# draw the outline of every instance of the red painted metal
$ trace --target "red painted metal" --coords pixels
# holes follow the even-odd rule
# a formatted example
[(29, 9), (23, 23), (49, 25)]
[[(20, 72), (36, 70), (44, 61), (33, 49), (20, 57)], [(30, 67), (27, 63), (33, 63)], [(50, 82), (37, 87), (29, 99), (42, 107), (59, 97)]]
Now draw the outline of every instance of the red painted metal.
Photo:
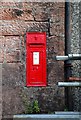
[(46, 86), (46, 33), (44, 32), (30, 32), (26, 33), (26, 86)]

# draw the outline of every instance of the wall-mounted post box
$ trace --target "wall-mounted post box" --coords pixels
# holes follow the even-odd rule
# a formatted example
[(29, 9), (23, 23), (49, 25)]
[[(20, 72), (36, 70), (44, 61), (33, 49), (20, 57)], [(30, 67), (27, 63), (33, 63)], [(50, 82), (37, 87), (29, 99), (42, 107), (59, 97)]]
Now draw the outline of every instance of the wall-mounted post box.
[(28, 32), (26, 35), (26, 86), (46, 86), (46, 33), (44, 32)]

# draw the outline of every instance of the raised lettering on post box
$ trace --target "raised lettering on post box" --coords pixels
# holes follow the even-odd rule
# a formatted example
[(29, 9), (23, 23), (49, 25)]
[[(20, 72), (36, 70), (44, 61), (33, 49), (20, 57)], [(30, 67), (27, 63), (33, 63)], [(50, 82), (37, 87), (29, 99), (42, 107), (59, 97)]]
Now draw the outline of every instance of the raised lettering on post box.
[(46, 33), (44, 32), (28, 32), (26, 35), (26, 86), (46, 86)]

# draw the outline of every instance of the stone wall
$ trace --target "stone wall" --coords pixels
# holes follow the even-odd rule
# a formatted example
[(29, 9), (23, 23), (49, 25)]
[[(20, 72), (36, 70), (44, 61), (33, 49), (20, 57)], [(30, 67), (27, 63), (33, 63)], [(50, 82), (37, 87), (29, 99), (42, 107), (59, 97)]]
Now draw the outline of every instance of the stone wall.
[[(58, 62), (52, 59), (54, 56), (59, 55), (63, 55), (64, 53), (64, 8), (64, 3), (56, 3), (52, 2), (44, 3), (30, 3), (24, 2), (18, 3), (4, 2), (0, 2), (0, 57), (0, 63), (2, 63), (2, 112), (3, 116), (6, 116), (16, 114), (33, 113), (31, 108), (33, 104), (33, 102), (38, 101), (38, 108), (40, 108), (40, 112), (43, 113), (54, 113), (54, 111), (57, 111), (64, 110), (64, 88), (61, 88), (57, 86), (57, 82), (60, 81), (64, 81), (64, 75), (63, 62)], [(45, 87), (26, 87), (26, 32), (28, 32), (29, 31), (45, 31), (47, 34), (47, 86)]]
[[(81, 30), (80, 32), (81, 28), (80, 26), (81, 20), (81, 12), (80, 14), (81, 10), (81, 3), (77, 2), (73, 2), (75, 3), (71, 3), (71, 53), (74, 54), (81, 54), (81, 42), (80, 38)], [(81, 111), (81, 87), (69, 87), (69, 98), (71, 101), (69, 102), (69, 106), (70, 110), (77, 111)], [(72, 71), (72, 76), (74, 77), (81, 78), (81, 60), (75, 60), (73, 61), (72, 62), (72, 66), (73, 64)]]

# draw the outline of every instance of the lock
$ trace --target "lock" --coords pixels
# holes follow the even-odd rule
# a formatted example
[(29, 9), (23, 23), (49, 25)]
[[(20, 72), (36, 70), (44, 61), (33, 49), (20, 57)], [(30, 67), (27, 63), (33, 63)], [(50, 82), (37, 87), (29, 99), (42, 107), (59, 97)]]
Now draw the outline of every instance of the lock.
[(46, 86), (46, 74), (47, 76), (46, 69), (46, 33), (44, 32), (29, 32), (27, 33), (26, 34), (26, 86)]

